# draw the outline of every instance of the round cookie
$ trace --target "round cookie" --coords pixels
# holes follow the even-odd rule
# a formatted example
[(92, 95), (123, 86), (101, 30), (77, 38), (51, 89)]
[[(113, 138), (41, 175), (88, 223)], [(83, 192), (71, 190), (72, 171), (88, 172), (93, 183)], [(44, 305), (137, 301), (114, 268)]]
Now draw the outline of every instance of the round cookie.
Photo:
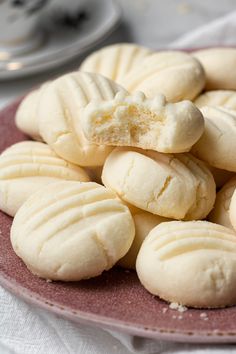
[(167, 154), (162, 154), (154, 151), (148, 150), (121, 148), (115, 148), (108, 157), (104, 165), (102, 176), (102, 180), (105, 186), (115, 191), (122, 199), (139, 208), (161, 216), (176, 219), (192, 220), (205, 218), (213, 207), (215, 199), (215, 183), (212, 175), (203, 163), (188, 153), (175, 155)]
[(151, 293), (169, 302), (175, 302), (183, 305), (200, 308), (213, 308), (229, 306), (236, 304), (236, 234), (231, 230), (220, 225), (213, 224), (206, 221), (195, 221), (191, 222), (173, 221), (174, 222), (163, 223), (154, 228), (149, 234), (143, 243), (137, 258), (136, 267), (138, 276), (143, 286)]
[(83, 169), (64, 160), (57, 156), (49, 146), (43, 143), (31, 141), (25, 141), (13, 145), (4, 151), (0, 156), (0, 192), (1, 196), (0, 201), (0, 209), (13, 217), (21, 205), (34, 193), (46, 184), (58, 182), (60, 180), (72, 180), (84, 182), (90, 181), (88, 175)]
[(131, 206), (130, 210), (134, 221), (135, 227), (135, 236), (132, 244), (129, 250), (125, 256), (118, 261), (118, 265), (123, 266), (121, 267), (135, 269), (136, 259), (140, 248), (144, 240), (151, 230), (156, 226), (163, 222), (169, 221), (167, 220), (169, 219), (156, 215), (150, 213), (137, 208), (132, 208)]
[(227, 90), (214, 90), (212, 91), (207, 91), (202, 94), (195, 99), (194, 104), (199, 108), (201, 108), (205, 106), (223, 106), (223, 107), (231, 109), (236, 110), (236, 93), (235, 91)]
[(235, 69), (236, 63), (236, 48), (213, 48), (211, 49), (206, 49), (198, 51), (192, 53), (194, 57), (198, 59), (201, 63), (205, 71), (206, 75), (206, 84), (205, 89), (208, 90), (217, 90), (215, 89), (224, 90), (236, 90), (236, 73)]
[(234, 177), (228, 181), (217, 194), (215, 202), (214, 207), (208, 216), (208, 220), (214, 223), (219, 224), (232, 229), (233, 228), (230, 219), (229, 214), (229, 210), (231, 199), (235, 189), (236, 189), (236, 177)]
[(96, 73), (101, 74), (110, 79), (119, 83), (122, 78), (131, 70), (136, 66), (141, 66), (144, 58), (152, 53), (150, 49), (135, 44), (127, 43), (120, 43), (107, 46), (99, 50), (94, 52), (85, 59), (80, 66), (79, 70), (88, 72), (92, 72)]
[(235, 157), (236, 143), (236, 111), (230, 110), (223, 107), (216, 107), (207, 106), (200, 108), (205, 120), (205, 130), (203, 134), (196, 144), (193, 147), (191, 151), (195, 156), (212, 166), (232, 172), (236, 172), (236, 161)]
[(129, 249), (133, 240), (135, 231), (132, 217), (128, 208), (117, 198), (115, 194), (104, 187), (93, 182), (83, 183), (68, 181), (64, 181), (47, 186), (31, 196), (18, 211), (13, 221), (11, 232), (11, 241), (14, 251), (24, 262), (32, 273), (46, 279), (68, 281), (76, 281), (93, 277), (100, 275), (103, 271), (111, 268)]
[(87, 73), (83, 72), (75, 72), (64, 75), (48, 84), (46, 88), (44, 89), (40, 98), (40, 103), (38, 111), (39, 127), (40, 133), (44, 139), (59, 156), (73, 163), (83, 166), (101, 166), (112, 149), (111, 147), (93, 144), (89, 143), (85, 137), (81, 127), (81, 121), (83, 118), (83, 111), (85, 106), (93, 99), (100, 101), (113, 99), (115, 95), (118, 91), (122, 91), (127, 92), (123, 88), (114, 82), (98, 74)]
[(148, 56), (143, 60), (142, 64), (137, 66), (126, 75), (120, 82), (129, 92), (142, 91), (149, 98), (156, 97), (157, 93), (161, 93), (165, 95), (168, 101), (173, 102), (177, 102), (185, 99), (192, 100), (203, 90), (205, 83), (205, 76), (204, 71), (200, 63), (190, 55), (186, 53), (175, 51), (165, 51), (161, 52), (158, 52)]
[(204, 130), (204, 120), (202, 114), (194, 104), (190, 101), (183, 101), (176, 103), (167, 103), (165, 97), (161, 94), (157, 94), (154, 98), (150, 99), (146, 98), (142, 92), (137, 92), (133, 95), (129, 95), (119, 92), (113, 100), (101, 102), (100, 104), (94, 101), (88, 104), (84, 111), (84, 118), (81, 123), (85, 135), (90, 142), (97, 144), (101, 144), (115, 146), (126, 146), (139, 147), (143, 149), (149, 149), (161, 152), (170, 153), (177, 153), (189, 151), (194, 144), (198, 141)]

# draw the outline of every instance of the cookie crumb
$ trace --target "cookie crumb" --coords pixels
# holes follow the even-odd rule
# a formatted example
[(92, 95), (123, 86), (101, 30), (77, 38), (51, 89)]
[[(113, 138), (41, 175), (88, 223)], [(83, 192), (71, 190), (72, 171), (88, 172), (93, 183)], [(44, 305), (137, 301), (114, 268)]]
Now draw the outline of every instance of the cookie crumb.
[(203, 312), (200, 314), (200, 318), (203, 320), (207, 321), (208, 319), (207, 313)]
[(184, 306), (174, 302), (172, 303), (170, 303), (169, 308), (175, 310), (180, 311), (178, 312), (183, 312), (187, 311), (187, 307)]
[(200, 317), (203, 318), (207, 317), (207, 314), (206, 313), (202, 313), (201, 312)]

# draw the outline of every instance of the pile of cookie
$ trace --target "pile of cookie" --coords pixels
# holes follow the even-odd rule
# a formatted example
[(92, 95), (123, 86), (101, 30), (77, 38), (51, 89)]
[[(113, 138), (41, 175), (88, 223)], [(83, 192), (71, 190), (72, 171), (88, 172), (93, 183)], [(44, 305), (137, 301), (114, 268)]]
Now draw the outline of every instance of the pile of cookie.
[(19, 129), (32, 138), (9, 147), (0, 156), (0, 209), (14, 218), (11, 230), (11, 242), (15, 252), (35, 275), (49, 280), (76, 281), (97, 276), (117, 264), (123, 267), (135, 269), (142, 284), (149, 292), (165, 300), (188, 306), (206, 308), (223, 307), (236, 304), (236, 94), (236, 49), (206, 49), (189, 54), (176, 51), (153, 52), (147, 48), (131, 44), (116, 44), (97, 51), (86, 58), (78, 70), (47, 82), (24, 98), (16, 112), (16, 124)]

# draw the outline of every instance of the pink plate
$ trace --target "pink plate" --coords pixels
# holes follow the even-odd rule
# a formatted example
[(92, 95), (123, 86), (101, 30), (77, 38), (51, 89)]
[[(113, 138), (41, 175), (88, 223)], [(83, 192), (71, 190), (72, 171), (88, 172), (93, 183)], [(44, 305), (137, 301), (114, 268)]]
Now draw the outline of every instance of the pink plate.
[[(183, 313), (170, 309), (166, 303), (151, 295), (141, 286), (134, 271), (126, 271), (119, 268), (115, 268), (94, 279), (71, 283), (55, 282), (49, 283), (32, 275), (27, 269), (23, 263), (14, 253), (10, 244), (9, 235), (12, 218), (0, 212), (0, 284), (16, 295), (31, 303), (76, 322), (91, 324), (98, 326), (107, 327), (139, 336), (165, 340), (189, 342), (236, 342), (236, 307), (216, 310), (200, 310), (190, 309)], [(19, 102), (15, 102), (0, 113), (0, 152), (12, 144), (27, 138), (18, 131), (14, 124), (14, 116)]]

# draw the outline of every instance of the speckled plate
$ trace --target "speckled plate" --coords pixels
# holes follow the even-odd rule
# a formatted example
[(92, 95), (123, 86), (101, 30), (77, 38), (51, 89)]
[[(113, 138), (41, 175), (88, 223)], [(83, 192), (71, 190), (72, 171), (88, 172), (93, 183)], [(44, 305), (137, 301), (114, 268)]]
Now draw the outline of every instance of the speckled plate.
[[(236, 307), (216, 310), (200, 310), (190, 309), (183, 313), (170, 309), (166, 303), (148, 293), (140, 284), (135, 272), (115, 268), (94, 279), (71, 283), (55, 282), (49, 283), (32, 275), (27, 269), (23, 263), (14, 253), (10, 244), (9, 235), (12, 219), (0, 211), (0, 284), (16, 295), (37, 306), (76, 322), (84, 323), (113, 329), (136, 335), (158, 339), (185, 342), (220, 342), (236, 342)], [(0, 113), (0, 151), (13, 144), (26, 138), (23, 134), (18, 131), (14, 124), (14, 115), (19, 102), (15, 102)]]

